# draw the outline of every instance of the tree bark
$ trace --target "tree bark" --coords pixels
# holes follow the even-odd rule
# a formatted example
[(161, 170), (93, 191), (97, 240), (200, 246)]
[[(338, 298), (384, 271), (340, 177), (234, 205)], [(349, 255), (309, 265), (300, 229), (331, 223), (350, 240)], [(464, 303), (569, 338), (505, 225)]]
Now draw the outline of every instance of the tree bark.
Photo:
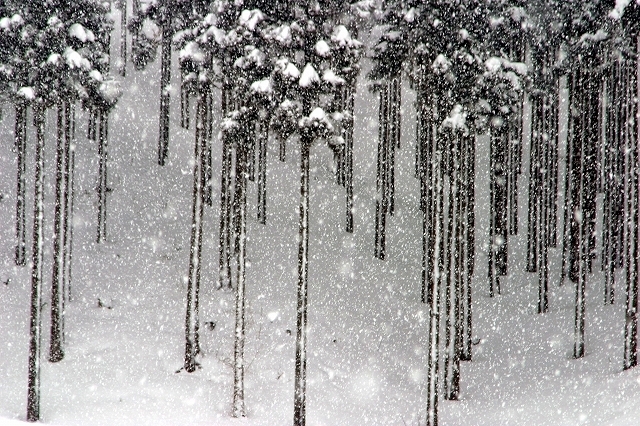
[[(638, 261), (639, 257), (638, 250), (639, 215), (638, 210), (640, 209), (639, 196), (640, 124), (640, 106), (639, 102), (640, 96), (640, 61), (636, 58), (634, 63), (632, 84), (635, 100), (632, 105), (634, 125), (630, 139), (630, 162), (628, 177), (628, 195), (629, 199), (628, 220), (628, 255), (626, 267), (626, 275), (627, 293), (625, 319), (624, 352), (623, 370), (637, 366), (638, 300)], [(640, 53), (640, 37), (635, 35), (636, 52)]]
[(27, 106), (25, 102), (18, 102), (15, 106), (16, 115), (15, 122), (15, 144), (17, 151), (17, 189), (16, 212), (16, 238), (17, 242), (15, 250), (15, 262), (17, 266), (26, 266), (26, 186), (25, 177), (26, 171), (25, 169), (26, 145)]
[(187, 286), (186, 330), (184, 369), (188, 372), (193, 372), (199, 365), (195, 359), (200, 352), (199, 343), (199, 298), (201, 263), (202, 235), (203, 200), (204, 182), (204, 156), (206, 141), (203, 132), (203, 123), (204, 103), (201, 95), (198, 99), (196, 132), (194, 156), (194, 179), (192, 199), (193, 204), (190, 249), (189, 268)]
[[(222, 148), (221, 171), (220, 215), (219, 236), (219, 269), (218, 288), (231, 288), (231, 237), (232, 183), (231, 179), (232, 159), (231, 147), (225, 137), (221, 140)], [(229, 110), (229, 92), (227, 88), (223, 88), (221, 95), (222, 111), (224, 117)]]
[[(431, 270), (427, 302), (430, 308), (429, 323), (428, 348), (427, 402), (427, 413), (426, 426), (438, 426), (438, 384), (439, 368), (440, 290), (442, 283), (442, 255), (444, 250), (443, 245), (442, 221), (443, 199), (442, 195), (443, 181), (441, 164), (442, 158), (441, 151), (437, 150), (436, 157), (432, 159), (433, 191), (435, 196), (428, 202), (433, 204), (431, 220), (433, 224), (430, 229), (430, 253), (429, 266)], [(423, 221), (427, 216), (427, 209), (423, 209)]]
[(306, 374), (307, 352), (307, 326), (308, 267), (309, 221), (309, 164), (310, 148), (313, 141), (306, 135), (301, 135), (300, 196), (299, 239), (298, 266), (297, 316), (296, 341), (294, 404), (294, 426), (304, 426), (306, 422)]
[(171, 33), (170, 24), (166, 22), (162, 26), (161, 61), (160, 101), (159, 137), (158, 154), (158, 161), (159, 165), (164, 166), (168, 155), (169, 130), (170, 92), (169, 88), (171, 80)]
[(121, 38), (120, 51), (122, 63), (122, 67), (121, 74), (124, 78), (126, 75), (127, 53), (127, 0), (121, 0), (120, 4), (121, 6)]
[(234, 367), (233, 408), (232, 417), (246, 417), (244, 395), (244, 356), (245, 334), (245, 313), (246, 243), (247, 238), (246, 223), (247, 219), (246, 204), (246, 191), (248, 174), (247, 165), (247, 151), (248, 140), (243, 140), (237, 147), (237, 161), (236, 180), (238, 211), (238, 237), (239, 241), (237, 255), (237, 279), (235, 309)]
[(43, 252), (44, 238), (43, 220), (44, 214), (44, 130), (44, 116), (45, 112), (43, 106), (38, 106), (34, 117), (36, 128), (35, 176), (34, 205), (34, 219), (31, 276), (30, 323), (28, 371), (27, 416), (27, 421), (32, 422), (38, 421), (40, 416), (40, 364), (41, 342), (41, 304)]
[(354, 123), (353, 119), (354, 111), (354, 101), (355, 83), (351, 83), (346, 89), (346, 96), (347, 108), (349, 115), (346, 126), (345, 143), (346, 179), (345, 185), (346, 187), (346, 232), (353, 233), (354, 227), (353, 209), (354, 207), (353, 180), (353, 135)]
[(98, 152), (99, 160), (98, 183), (98, 206), (97, 235), (96, 242), (99, 243), (106, 241), (107, 236), (106, 234), (107, 226), (106, 222), (107, 218), (107, 194), (108, 190), (107, 181), (107, 154), (108, 132), (108, 113), (105, 111), (98, 111)]
[(258, 180), (257, 184), (258, 188), (258, 196), (257, 205), (258, 209), (257, 214), (257, 219), (260, 224), (266, 224), (266, 197), (267, 159), (267, 147), (268, 135), (267, 126), (268, 120), (260, 121), (256, 124), (258, 128), (256, 133), (258, 148)]
[(65, 148), (67, 148), (65, 125), (65, 106), (61, 101), (57, 108), (56, 166), (55, 192), (54, 225), (53, 264), (51, 303), (51, 332), (49, 358), (49, 362), (60, 362), (64, 357), (63, 339), (64, 331), (63, 327), (64, 303), (64, 263), (65, 259), (64, 252), (65, 243), (64, 238), (64, 219), (66, 207), (64, 200), (67, 192), (65, 174), (67, 167), (66, 161), (68, 157)]
[(452, 134), (448, 148), (452, 151), (450, 157), (452, 162), (450, 171), (449, 188), (449, 217), (446, 244), (447, 248), (446, 285), (446, 324), (445, 328), (446, 348), (444, 364), (445, 374), (445, 400), (457, 400), (459, 395), (460, 365), (460, 300), (459, 263), (459, 230), (460, 202), (459, 177), (460, 165), (459, 161), (460, 155), (460, 134)]

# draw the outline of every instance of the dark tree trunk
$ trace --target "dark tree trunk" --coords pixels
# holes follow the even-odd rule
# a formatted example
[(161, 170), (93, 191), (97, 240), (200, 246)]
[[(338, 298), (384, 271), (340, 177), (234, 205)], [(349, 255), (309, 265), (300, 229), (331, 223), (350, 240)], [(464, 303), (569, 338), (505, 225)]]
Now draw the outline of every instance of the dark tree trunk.
[(499, 277), (507, 274), (507, 225), (508, 221), (507, 210), (507, 193), (505, 167), (506, 137), (504, 128), (495, 127), (492, 131), (490, 146), (490, 167), (491, 171), (490, 192), (490, 227), (489, 268), (488, 272), (489, 282), (489, 296), (493, 297), (494, 293), (501, 294)]
[(571, 222), (573, 203), (574, 186), (572, 170), (573, 170), (574, 145), (576, 140), (576, 120), (575, 113), (573, 109), (576, 93), (574, 73), (567, 74), (567, 86), (568, 96), (570, 103), (568, 114), (567, 133), (567, 146), (564, 189), (564, 206), (563, 229), (562, 258), (560, 283), (562, 284), (569, 271), (570, 266), (569, 255), (571, 247)]
[(346, 232), (353, 233), (354, 226), (353, 219), (353, 209), (354, 205), (353, 190), (353, 124), (355, 83), (350, 83), (344, 90), (346, 109), (348, 112), (348, 117), (345, 126), (346, 128), (344, 133), (345, 145), (345, 178), (346, 200)]
[(445, 400), (457, 400), (459, 395), (460, 367), (460, 318), (460, 296), (459, 265), (459, 241), (460, 191), (459, 187), (460, 157), (460, 134), (452, 134), (447, 137), (450, 142), (445, 149), (449, 149), (452, 163), (450, 168), (448, 212), (448, 227), (446, 239), (447, 256), (446, 275), (446, 324), (445, 328), (446, 346), (444, 365), (445, 373), (444, 382)]
[(105, 111), (98, 111), (98, 153), (99, 159), (98, 182), (98, 189), (97, 187), (98, 197), (97, 240), (97, 244), (106, 241), (107, 219), (107, 195), (108, 191), (107, 180), (107, 155), (108, 133), (108, 113)]
[(257, 123), (257, 129), (256, 133), (258, 148), (258, 180), (257, 184), (258, 188), (258, 196), (257, 205), (258, 209), (257, 214), (257, 219), (259, 223), (266, 224), (266, 198), (267, 158), (267, 150), (268, 132), (267, 127), (268, 119)]
[[(246, 224), (247, 220), (246, 193), (248, 174), (248, 159), (247, 159), (249, 140), (244, 140), (237, 146), (237, 153), (236, 182), (238, 211), (237, 232), (239, 241), (237, 255), (237, 279), (235, 313), (234, 365), (233, 408), (232, 417), (242, 417), (246, 416), (244, 396), (244, 356), (245, 334), (245, 289), (246, 243), (247, 237)], [(255, 134), (251, 131), (250, 135)]]
[[(623, 368), (626, 370), (637, 365), (638, 299), (638, 263), (639, 255), (638, 251), (639, 213), (640, 206), (639, 197), (640, 127), (638, 114), (640, 110), (639, 100), (640, 96), (640, 66), (637, 58), (631, 66), (630, 86), (635, 93), (630, 104), (632, 112), (631, 117), (634, 117), (629, 140), (629, 161), (627, 183), (628, 208), (627, 212), (628, 236), (628, 248), (626, 270), (626, 290), (627, 294), (625, 315), (624, 356)], [(636, 52), (640, 54), (640, 37), (635, 35)]]
[(462, 198), (464, 206), (461, 212), (461, 222), (464, 226), (460, 236), (461, 240), (461, 244), (464, 248), (464, 252), (460, 254), (461, 271), (463, 275), (463, 279), (460, 284), (462, 288), (462, 293), (461, 297), (462, 305), (461, 311), (462, 315), (461, 331), (462, 337), (462, 347), (461, 360), (466, 361), (471, 361), (472, 357), (472, 305), (471, 284), (473, 276), (472, 258), (475, 249), (473, 245), (475, 243), (469, 237), (473, 226), (471, 218), (473, 214), (473, 177), (471, 174), (473, 170), (474, 154), (475, 150), (473, 146), (475, 142), (475, 138), (468, 134), (464, 139), (462, 156), (463, 162), (461, 165), (463, 192)]
[(386, 177), (387, 206), (389, 215), (393, 216), (395, 209), (395, 154), (400, 142), (400, 105), (401, 101), (400, 94), (400, 76), (394, 76), (391, 81), (388, 88), (388, 112), (387, 144), (386, 148), (387, 152), (387, 159), (386, 164), (387, 168)]
[(26, 266), (26, 187), (25, 176), (26, 152), (27, 106), (25, 102), (18, 102), (15, 106), (16, 115), (15, 122), (15, 144), (17, 151), (17, 182), (16, 217), (16, 238), (17, 242), (15, 250), (15, 263), (19, 266)]
[(127, 53), (127, 0), (121, 0), (120, 4), (121, 10), (121, 38), (120, 51), (122, 63), (122, 67), (121, 74), (124, 78), (126, 75)]
[(65, 173), (66, 185), (67, 191), (65, 195), (65, 234), (64, 238), (65, 244), (64, 252), (65, 256), (65, 282), (66, 286), (65, 291), (65, 297), (69, 302), (72, 298), (71, 294), (72, 274), (73, 244), (73, 234), (74, 224), (73, 217), (75, 193), (75, 144), (70, 142), (74, 138), (73, 127), (73, 104), (67, 104), (68, 121), (67, 128), (70, 134), (67, 140), (68, 145), (66, 151), (68, 157), (67, 162), (67, 169)]
[(389, 110), (389, 85), (387, 84), (381, 89), (380, 96), (379, 132), (376, 188), (377, 186), (376, 205), (375, 242), (375, 249), (374, 253), (375, 257), (381, 260), (385, 260), (386, 246), (386, 218), (388, 211), (388, 173), (389, 169), (387, 164), (388, 160), (389, 130), (388, 112)]
[(202, 223), (204, 203), (203, 198), (205, 175), (205, 159), (206, 139), (204, 133), (204, 102), (203, 97), (199, 96), (197, 104), (196, 123), (196, 132), (194, 156), (195, 161), (194, 168), (193, 202), (189, 265), (187, 289), (186, 331), (184, 369), (188, 372), (193, 372), (199, 365), (196, 358), (200, 351), (199, 344), (199, 299), (201, 264), (202, 236)]
[(180, 119), (180, 126), (184, 129), (189, 129), (190, 125), (190, 94), (185, 81), (186, 73), (183, 72), (181, 75), (180, 94), (180, 112), (181, 110)]
[(532, 98), (531, 130), (530, 145), (530, 151), (528, 209), (527, 255), (527, 272), (536, 272), (537, 268), (538, 236), (538, 209), (539, 201), (538, 197), (539, 183), (538, 179), (539, 165), (539, 144), (541, 127), (543, 102), (541, 98), (539, 96)]
[(27, 421), (32, 422), (38, 421), (40, 416), (40, 364), (41, 342), (41, 303), (44, 232), (43, 224), (44, 210), (44, 126), (44, 116), (45, 112), (43, 106), (38, 106), (34, 116), (36, 131), (34, 210), (33, 244), (32, 249), (31, 282), (30, 323), (28, 371)]
[(160, 101), (159, 135), (158, 156), (158, 161), (159, 165), (164, 166), (168, 154), (170, 110), (170, 94), (169, 87), (171, 80), (171, 41), (172, 37), (169, 23), (164, 23), (162, 28), (161, 59)]
[(588, 122), (584, 120), (584, 108), (587, 104), (586, 83), (587, 78), (579, 69), (574, 72), (574, 97), (570, 99), (571, 107), (581, 112), (579, 117), (575, 117), (577, 124), (574, 128), (572, 148), (570, 178), (572, 182), (570, 230), (569, 275), (571, 280), (576, 283), (575, 298), (574, 348), (573, 353), (574, 358), (584, 357), (584, 340), (585, 286), (588, 251), (587, 228), (587, 217), (584, 210), (585, 200), (585, 175), (586, 171), (585, 150)]
[(432, 204), (432, 208), (423, 210), (423, 220), (426, 220), (428, 211), (430, 209), (431, 216), (430, 221), (432, 225), (429, 230), (430, 251), (429, 264), (430, 269), (427, 296), (427, 303), (430, 308), (428, 344), (427, 402), (427, 426), (438, 426), (438, 384), (439, 368), (440, 300), (443, 272), (444, 243), (443, 222), (443, 191), (442, 152), (440, 148), (436, 148), (437, 140), (433, 140), (435, 155), (430, 161), (434, 197), (427, 201)]
[(61, 101), (57, 108), (56, 170), (55, 187), (53, 265), (51, 303), (51, 332), (49, 358), (49, 362), (60, 362), (64, 357), (63, 339), (64, 333), (63, 325), (64, 305), (64, 264), (65, 260), (64, 251), (65, 242), (64, 219), (66, 213), (65, 196), (67, 192), (65, 174), (68, 156), (66, 150), (68, 146), (66, 139), (67, 135), (65, 131), (65, 106)]
[[(219, 275), (218, 288), (231, 288), (231, 223), (232, 199), (232, 182), (231, 178), (232, 166), (232, 151), (226, 138), (222, 138), (221, 178), (220, 213), (219, 240)], [(223, 117), (229, 110), (229, 90), (223, 87), (221, 95), (222, 111)]]
[(211, 88), (208, 87), (205, 91), (204, 95), (203, 130), (203, 136), (205, 139), (205, 151), (203, 159), (205, 163), (205, 178), (204, 201), (209, 207), (213, 207), (213, 190), (212, 186), (213, 182), (212, 157), (213, 122), (213, 94)]
[(300, 196), (299, 239), (298, 266), (297, 315), (296, 342), (294, 405), (294, 426), (304, 426), (306, 422), (306, 375), (307, 353), (307, 329), (308, 325), (307, 316), (308, 272), (309, 218), (309, 159), (312, 141), (308, 135), (301, 135)]

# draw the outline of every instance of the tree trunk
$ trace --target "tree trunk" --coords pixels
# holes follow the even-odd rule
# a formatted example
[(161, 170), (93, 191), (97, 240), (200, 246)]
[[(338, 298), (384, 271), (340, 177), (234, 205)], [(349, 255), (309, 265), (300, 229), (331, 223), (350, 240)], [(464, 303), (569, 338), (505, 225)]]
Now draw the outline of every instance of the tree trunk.
[(169, 23), (164, 23), (162, 29), (161, 57), (160, 106), (159, 131), (158, 160), (159, 165), (164, 166), (168, 155), (169, 129), (170, 93), (169, 88), (171, 80), (171, 41), (172, 37)]
[(120, 51), (122, 63), (122, 67), (121, 74), (124, 78), (126, 75), (127, 53), (127, 0), (121, 0), (121, 38)]
[(187, 289), (186, 338), (184, 368), (187, 372), (193, 372), (199, 365), (195, 359), (200, 352), (199, 343), (199, 298), (201, 263), (203, 202), (204, 181), (205, 177), (204, 166), (204, 158), (206, 139), (203, 134), (204, 104), (203, 98), (199, 95), (197, 108), (195, 148), (194, 153), (194, 180), (192, 201), (193, 202), (189, 266)]
[(105, 111), (98, 111), (98, 152), (99, 160), (98, 183), (98, 208), (97, 231), (97, 244), (106, 241), (107, 197), (108, 188), (107, 183), (107, 154), (108, 132), (108, 113)]
[(26, 266), (26, 186), (25, 177), (26, 143), (27, 107), (26, 103), (18, 101), (15, 106), (16, 115), (15, 122), (15, 144), (17, 151), (17, 190), (16, 213), (16, 238), (17, 242), (15, 250), (15, 262), (17, 266)]
[(64, 333), (63, 325), (64, 307), (64, 275), (65, 271), (64, 264), (65, 260), (64, 251), (65, 244), (64, 219), (66, 213), (65, 196), (67, 192), (65, 174), (68, 156), (66, 150), (68, 144), (66, 140), (67, 135), (65, 131), (65, 106), (61, 101), (57, 108), (57, 130), (56, 153), (56, 164), (54, 230), (53, 265), (51, 303), (51, 330), (49, 362), (60, 362), (64, 357), (63, 339)]
[(445, 400), (457, 400), (459, 395), (460, 363), (460, 302), (459, 261), (459, 230), (460, 202), (459, 177), (460, 165), (459, 161), (460, 155), (460, 134), (451, 134), (450, 143), (447, 147), (451, 152), (450, 156), (452, 163), (450, 171), (449, 188), (449, 217), (446, 243), (447, 249), (447, 264), (445, 272), (446, 278), (446, 324), (445, 328), (446, 348), (444, 364), (445, 374)]
[(354, 101), (355, 83), (353, 83), (346, 88), (347, 94), (347, 107), (349, 114), (347, 125), (345, 144), (346, 166), (346, 232), (353, 233), (354, 229), (353, 216), (354, 201), (353, 186), (353, 177), (354, 173), (353, 166), (353, 151), (354, 109)]
[(65, 231), (69, 233), (65, 238), (65, 263), (66, 285), (65, 296), (66, 300), (71, 301), (72, 297), (71, 287), (72, 283), (72, 270), (73, 248), (73, 236), (74, 222), (73, 217), (75, 193), (75, 143), (69, 146), (68, 152), (70, 156), (67, 163), (68, 167), (68, 180), (67, 189), (68, 187), (67, 197), (65, 200), (66, 207), (65, 211), (66, 213), (65, 222), (66, 220)]
[(471, 361), (472, 357), (472, 307), (471, 284), (473, 275), (472, 264), (469, 260), (473, 255), (475, 249), (472, 242), (469, 237), (472, 227), (470, 218), (473, 207), (472, 203), (473, 185), (473, 180), (470, 174), (474, 167), (469, 164), (474, 162), (473, 152), (475, 151), (473, 147), (475, 140), (473, 136), (469, 135), (464, 137), (463, 149), (461, 157), (464, 161), (461, 165), (461, 170), (462, 176), (461, 181), (463, 188), (462, 200), (465, 205), (461, 212), (461, 222), (463, 225), (463, 229), (460, 235), (461, 240), (461, 244), (464, 248), (464, 252), (460, 254), (461, 271), (463, 275), (463, 279), (460, 284), (462, 289), (461, 299), (462, 305), (461, 311), (462, 315), (461, 329), (462, 339), (462, 347), (461, 360), (466, 361)]
[(234, 365), (233, 409), (232, 413), (233, 417), (246, 417), (244, 395), (244, 356), (245, 334), (245, 289), (246, 243), (247, 237), (246, 224), (247, 220), (246, 193), (248, 173), (247, 166), (247, 151), (248, 140), (243, 140), (237, 149), (237, 161), (236, 180), (238, 211), (238, 237), (239, 241), (237, 255), (237, 279), (235, 313)]
[(41, 341), (41, 300), (44, 233), (43, 223), (44, 215), (44, 124), (44, 116), (45, 112), (43, 106), (38, 106), (35, 113), (36, 137), (34, 206), (34, 219), (31, 276), (30, 331), (28, 369), (28, 384), (27, 421), (32, 422), (38, 421), (40, 416), (40, 363)]
[[(442, 264), (443, 250), (443, 228), (442, 224), (443, 212), (443, 199), (442, 195), (443, 187), (443, 178), (441, 165), (442, 159), (441, 151), (437, 148), (436, 153), (431, 162), (433, 181), (433, 192), (435, 196), (427, 201), (432, 204), (431, 214), (430, 241), (430, 253), (429, 266), (431, 270), (427, 301), (430, 308), (428, 344), (427, 405), (427, 413), (426, 426), (438, 426), (438, 385), (439, 367), (440, 293), (443, 271)], [(423, 221), (427, 216), (427, 209), (423, 209)]]
[(306, 422), (306, 381), (307, 345), (307, 304), (308, 282), (308, 255), (309, 233), (309, 164), (310, 148), (313, 141), (306, 135), (301, 135), (301, 172), (299, 234), (298, 273), (297, 312), (296, 344), (294, 405), (294, 426), (304, 426)]
[(389, 126), (388, 114), (389, 108), (389, 85), (387, 84), (381, 89), (380, 98), (379, 131), (377, 179), (376, 213), (375, 236), (375, 249), (374, 256), (381, 260), (385, 260), (386, 244), (386, 216), (388, 212), (388, 173), (389, 169), (388, 164)]
[[(231, 288), (231, 237), (232, 183), (231, 179), (232, 159), (232, 155), (231, 148), (226, 138), (222, 138), (221, 178), (220, 213), (219, 238), (219, 269), (218, 288)], [(224, 117), (229, 110), (229, 89), (223, 88), (221, 94), (222, 114)]]
[[(638, 297), (638, 252), (639, 212), (640, 207), (639, 200), (639, 190), (640, 132), (640, 105), (638, 99), (640, 99), (640, 62), (636, 57), (632, 70), (631, 86), (634, 92), (635, 99), (632, 104), (632, 110), (635, 114), (630, 115), (634, 118), (630, 140), (630, 154), (628, 174), (628, 197), (629, 201), (628, 210), (628, 254), (626, 268), (627, 297), (626, 302), (624, 346), (624, 359), (623, 366), (624, 371), (637, 365)], [(640, 37), (635, 34), (636, 52), (640, 53)]]
[(268, 132), (267, 127), (268, 119), (263, 121), (261, 120), (256, 124), (257, 128), (256, 134), (258, 147), (258, 180), (257, 184), (258, 188), (258, 196), (257, 205), (258, 209), (257, 214), (257, 219), (260, 224), (266, 224), (266, 196), (267, 160), (267, 150)]

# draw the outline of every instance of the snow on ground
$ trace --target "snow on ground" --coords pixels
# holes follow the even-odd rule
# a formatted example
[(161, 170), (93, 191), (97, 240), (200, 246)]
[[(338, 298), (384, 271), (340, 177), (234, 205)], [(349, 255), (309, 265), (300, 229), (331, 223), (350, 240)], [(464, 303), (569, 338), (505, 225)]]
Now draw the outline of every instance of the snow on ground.
[[(233, 293), (216, 290), (218, 207), (205, 209), (204, 268), (202, 272), (202, 322), (215, 322), (214, 328), (202, 324), (203, 368), (192, 374), (175, 372), (182, 366), (192, 179), (193, 132), (179, 128), (177, 95), (173, 97), (169, 161), (164, 168), (156, 164), (160, 67), (156, 62), (147, 72), (129, 72), (122, 97), (111, 118), (109, 147), (108, 243), (95, 244), (96, 222), (97, 143), (85, 140), (87, 115), (79, 114), (72, 295), (66, 314), (66, 358), (58, 364), (42, 363), (42, 422), (59, 425), (288, 425), (292, 420), (297, 262), (298, 153), (295, 142), (288, 143), (286, 164), (278, 162), (276, 143), (269, 146), (267, 226), (255, 222), (256, 185), (251, 184), (248, 196), (250, 210), (247, 276), (248, 319), (246, 384), (247, 420), (231, 420)], [(413, 96), (408, 89), (403, 94), (403, 145), (397, 156), (397, 195), (395, 216), (389, 220), (387, 261), (374, 260), (373, 251), (377, 101), (362, 82), (358, 88), (355, 121), (355, 234), (344, 233), (344, 191), (334, 183), (330, 151), (321, 144), (312, 149), (309, 310), (309, 347), (307, 411), (309, 426), (422, 425), (425, 417), (427, 308), (419, 302), (421, 245), (416, 181), (413, 176)], [(479, 138), (477, 184), (477, 265), (474, 280), (474, 361), (462, 365), (460, 402), (440, 401), (441, 425), (640, 425), (640, 369), (621, 372), (624, 310), (621, 283), (615, 306), (603, 306), (601, 274), (590, 275), (587, 290), (587, 356), (582, 360), (571, 360), (573, 320), (573, 286), (557, 287), (560, 249), (551, 250), (553, 278), (549, 314), (536, 315), (537, 277), (524, 271), (525, 219), (520, 222), (520, 236), (511, 239), (510, 274), (503, 282), (503, 294), (491, 300), (487, 297), (486, 260), (488, 221), (488, 140)], [(0, 124), (0, 279), (0, 425), (18, 425), (25, 417), (30, 279), (28, 269), (13, 266), (16, 155), (12, 150), (13, 114), (8, 110)], [(43, 356), (47, 354), (53, 220), (54, 118), (49, 116), (46, 155), (47, 189)], [(214, 194), (219, 194), (220, 146), (214, 146)], [(526, 218), (526, 178), (521, 178), (520, 218)], [(33, 204), (33, 179), (28, 175), (27, 207), (30, 214)], [(28, 164), (33, 165), (33, 129), (29, 127)]]

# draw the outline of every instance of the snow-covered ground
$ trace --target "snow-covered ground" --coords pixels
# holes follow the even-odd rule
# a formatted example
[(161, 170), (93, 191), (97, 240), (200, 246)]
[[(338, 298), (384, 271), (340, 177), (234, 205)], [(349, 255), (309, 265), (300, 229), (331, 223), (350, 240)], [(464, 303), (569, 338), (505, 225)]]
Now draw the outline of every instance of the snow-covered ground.
[[(278, 162), (276, 144), (269, 144), (267, 226), (256, 223), (256, 184), (250, 184), (247, 290), (248, 310), (246, 389), (247, 420), (231, 419), (233, 293), (216, 290), (218, 207), (206, 208), (201, 320), (216, 327), (201, 326), (202, 368), (194, 373), (177, 372), (182, 365), (191, 208), (193, 132), (179, 128), (178, 93), (173, 96), (169, 162), (162, 168), (156, 162), (159, 63), (144, 72), (128, 71), (123, 95), (110, 120), (107, 243), (95, 244), (97, 209), (97, 143), (85, 139), (87, 115), (78, 114), (76, 189), (72, 297), (66, 312), (66, 358), (57, 365), (42, 361), (42, 423), (65, 425), (288, 425), (292, 421), (297, 261), (298, 152), (294, 141), (288, 144), (287, 163)], [(307, 415), (309, 426), (422, 425), (425, 418), (427, 308), (419, 300), (421, 243), (417, 180), (413, 176), (414, 98), (407, 88), (403, 93), (403, 147), (398, 153), (396, 215), (389, 221), (387, 261), (373, 259), (377, 102), (362, 78), (357, 91), (355, 133), (355, 233), (344, 233), (344, 190), (333, 182), (331, 151), (319, 144), (312, 151)], [(536, 315), (537, 276), (524, 272), (525, 219), (521, 219), (520, 236), (510, 239), (509, 276), (503, 282), (503, 295), (488, 299), (486, 245), (488, 238), (488, 140), (479, 137), (477, 168), (477, 260), (473, 286), (474, 360), (462, 365), (460, 401), (440, 401), (441, 425), (640, 425), (640, 369), (622, 372), (624, 309), (621, 287), (615, 306), (602, 306), (603, 282), (599, 273), (588, 276), (586, 358), (572, 360), (573, 290), (571, 283), (558, 288), (560, 249), (551, 249), (552, 279), (549, 314)], [(13, 150), (13, 112), (7, 110), (0, 126), (0, 425), (16, 425), (25, 418), (30, 280), (28, 269), (13, 266), (16, 156)], [(46, 238), (44, 302), (50, 298), (53, 216), (54, 120), (50, 115), (46, 153)], [(214, 145), (214, 194), (219, 195), (220, 146)], [(47, 354), (50, 304), (44, 306), (43, 357)], [(520, 185), (520, 218), (526, 218), (526, 179), (523, 174)], [(33, 131), (29, 128), (27, 170), (33, 170)], [(27, 203), (30, 218), (33, 206), (33, 180), (29, 173)], [(31, 248), (29, 219), (27, 239)]]

